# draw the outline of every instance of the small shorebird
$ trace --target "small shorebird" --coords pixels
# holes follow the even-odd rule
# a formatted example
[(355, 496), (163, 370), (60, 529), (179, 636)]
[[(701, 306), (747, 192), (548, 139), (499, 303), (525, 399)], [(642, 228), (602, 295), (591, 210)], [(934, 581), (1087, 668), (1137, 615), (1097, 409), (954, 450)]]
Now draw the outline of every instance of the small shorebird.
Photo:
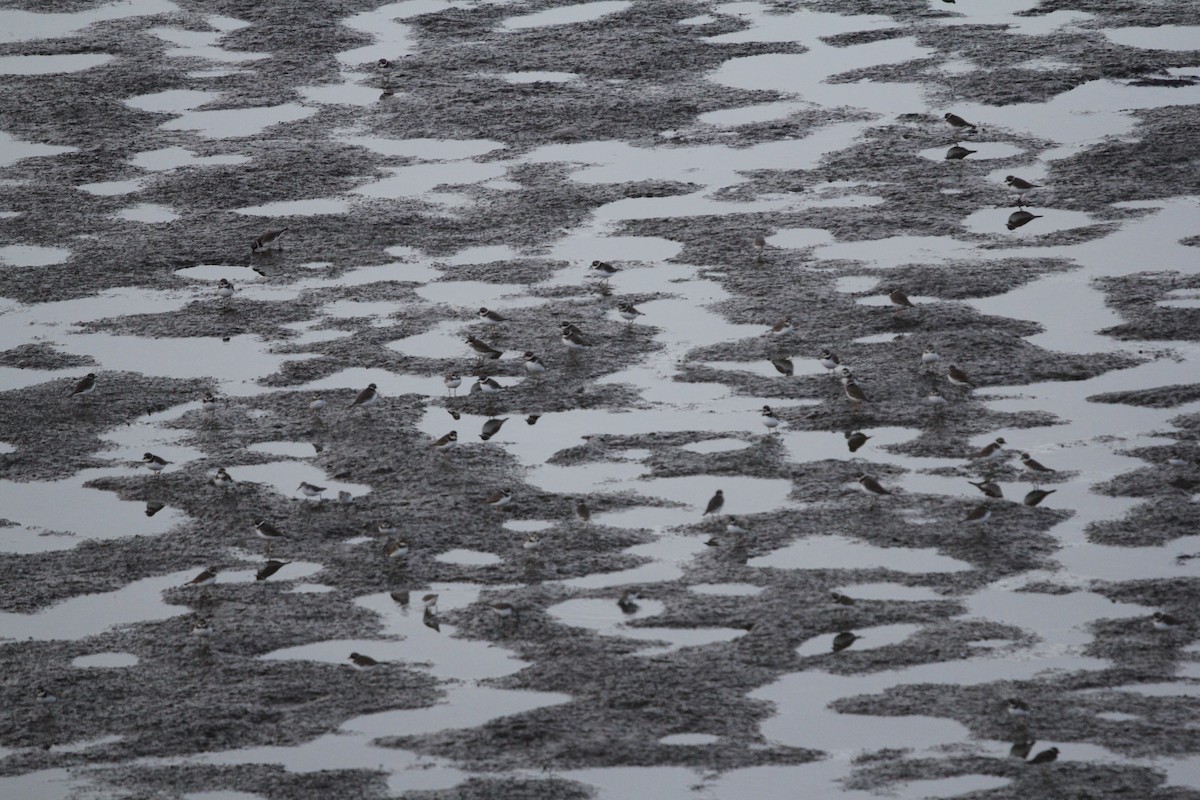
[(1001, 458), (1003, 453), (1002, 448), (1007, 443), (1005, 439), (999, 437), (992, 442), (988, 444), (978, 451), (971, 457), (974, 459), (989, 460), (993, 460)]
[(876, 478), (865, 473), (861, 473), (858, 478), (858, 482), (862, 485), (864, 489), (874, 495), (881, 496), (890, 495), (893, 493), (886, 489), (880, 484)]
[(575, 511), (577, 515), (584, 524), (587, 524), (591, 518), (591, 513), (589, 508), (585, 501), (581, 498), (577, 500), (575, 507)]
[(757, 235), (753, 241), (753, 245), (756, 253), (756, 263), (762, 263), (764, 251), (766, 246), (765, 238), (761, 235)]
[(930, 367), (938, 362), (941, 358), (940, 354), (931, 348), (926, 348), (923, 352), (920, 358), (923, 365)]
[(385, 544), (384, 551), (387, 558), (391, 560), (397, 560), (405, 558), (409, 552), (409, 545), (404, 539), (391, 539)]
[(511, 503), (513, 494), (510, 489), (503, 489), (495, 492), (487, 498), (484, 502), (497, 511)]
[(1151, 617), (1152, 626), (1155, 630), (1162, 631), (1172, 630), (1179, 627), (1182, 623), (1179, 619), (1169, 614), (1162, 612), (1155, 612)]
[(561, 340), (564, 346), (568, 348), (571, 352), (589, 348), (593, 346), (582, 334), (577, 327), (567, 321), (561, 324)]
[(282, 251), (281, 238), (288, 228), (268, 230), (251, 242), (251, 248), (252, 252), (256, 252), (274, 245), (278, 249)]
[(378, 666), (379, 662), (372, 657), (355, 652), (352, 652), (349, 657), (355, 667), (364, 670), (370, 669)]
[(322, 487), (303, 481), (302, 481), (297, 490), (303, 493), (305, 497), (309, 498), (314, 497), (319, 497), (327, 487)]
[(840, 360), (837, 355), (827, 350), (822, 350), (819, 359), (820, 364), (826, 369), (832, 372), (834, 370), (840, 365)]
[(1020, 458), (1025, 468), (1031, 471), (1035, 476), (1035, 488), (1037, 488), (1036, 475), (1041, 474), (1055, 473), (1056, 470), (1045, 466), (1033, 458), (1027, 453), (1022, 453)]
[(710, 514), (719, 514), (724, 504), (725, 500), (723, 490), (718, 489), (708, 503), (705, 510), (702, 515), (703, 516)]
[(203, 587), (215, 584), (218, 573), (217, 567), (208, 567), (184, 585), (189, 586), (196, 586)]
[(632, 614), (637, 612), (639, 608), (638, 603), (641, 598), (635, 590), (625, 590), (622, 594), (617, 603), (621, 611), (626, 614)]
[(466, 343), (474, 353), (482, 359), (486, 359), (495, 360), (501, 358), (502, 352), (494, 348), (485, 342), (472, 335), (466, 336)]
[(787, 316), (773, 325), (769, 331), (769, 335), (786, 335), (795, 332), (795, 327), (790, 316)]
[(315, 413), (318, 413), (327, 406), (327, 401), (319, 396), (317, 396), (310, 400), (308, 405), (309, 409)]
[(496, 380), (488, 376), (480, 375), (477, 379), (476, 385), (481, 392), (488, 394), (498, 393), (504, 388)]
[(953, 113), (948, 112), (943, 115), (944, 121), (957, 130), (972, 134), (976, 132), (977, 127), (960, 116)]
[(905, 292), (899, 289), (890, 289), (888, 292), (888, 297), (893, 304), (903, 307), (910, 308), (915, 307)]
[(1006, 708), (1008, 715), (1016, 717), (1024, 717), (1028, 715), (1030, 710), (1028, 703), (1018, 698), (1013, 697), (1006, 700)]
[(526, 372), (531, 375), (540, 375), (546, 371), (546, 367), (543, 361), (531, 351), (525, 351), (522, 356)]
[(1060, 752), (1057, 747), (1052, 747), (1039, 753), (1027, 763), (1033, 765), (1047, 764), (1054, 762), (1057, 758)]
[(260, 518), (254, 522), (253, 526), (256, 535), (267, 542), (267, 549), (266, 554), (269, 559), (271, 549), (274, 542), (284, 538), (284, 534), (273, 524), (264, 518)]
[(630, 324), (631, 324), (640, 316), (644, 314), (632, 304), (627, 302), (622, 302), (618, 304), (618, 314)]
[(453, 430), (429, 444), (431, 448), (446, 453), (453, 449), (457, 446), (457, 432)]
[(997, 484), (988, 480), (979, 482), (969, 481), (967, 482), (976, 487), (982, 493), (986, 496), (992, 498), (1001, 499), (1003, 496), (1001, 487)]
[(217, 293), (218, 297), (225, 300), (229, 300), (234, 294), (235, 288), (229, 280), (222, 278), (218, 284)]
[(965, 524), (976, 524), (981, 525), (987, 522), (992, 516), (992, 511), (989, 505), (984, 503), (971, 510), (963, 520)]
[(976, 388), (976, 385), (963, 370), (952, 364), (948, 368), (947, 378), (952, 385), (970, 390)]
[(153, 473), (157, 477), (165, 468), (168, 464), (172, 463), (160, 457), (148, 452), (143, 455), (142, 460)]
[(233, 485), (235, 481), (223, 467), (219, 467), (216, 471), (211, 480), (214, 486), (223, 489), (227, 489)]
[(379, 395), (376, 383), (370, 383), (366, 388), (360, 391), (349, 407), (352, 409), (355, 407), (360, 407), (368, 409), (379, 401)]
[(95, 392), (97, 381), (95, 373), (88, 373), (86, 376), (77, 382), (69, 396), (74, 397), (78, 396), (86, 398)]
[(500, 323), (507, 321), (507, 318), (494, 311), (490, 310), (485, 307), (481, 307), (478, 312), (478, 316), (481, 322), (488, 326), (495, 327)]
[(621, 270), (608, 263), (597, 260), (594, 260), (589, 267), (590, 270), (596, 273), (607, 283), (610, 277)]
[(1023, 198), (1025, 194), (1037, 188), (1041, 188), (1040, 185), (1032, 183), (1021, 178), (1011, 175), (1005, 176), (1005, 182), (1011, 190), (1018, 194), (1018, 207), (1023, 206)]
[(210, 413), (215, 412), (219, 407), (220, 400), (211, 392), (207, 392), (203, 397), (201, 401), (201, 407), (203, 411)]
[(781, 424), (781, 420), (776, 415), (770, 406), (764, 405), (761, 410), (761, 420), (764, 426), (773, 431), (776, 428)]
[(462, 376), (458, 373), (449, 373), (443, 377), (443, 382), (448, 392), (453, 395), (462, 383)]
[(845, 395), (856, 407), (863, 402), (869, 402), (863, 391), (854, 380), (850, 380), (844, 384)]

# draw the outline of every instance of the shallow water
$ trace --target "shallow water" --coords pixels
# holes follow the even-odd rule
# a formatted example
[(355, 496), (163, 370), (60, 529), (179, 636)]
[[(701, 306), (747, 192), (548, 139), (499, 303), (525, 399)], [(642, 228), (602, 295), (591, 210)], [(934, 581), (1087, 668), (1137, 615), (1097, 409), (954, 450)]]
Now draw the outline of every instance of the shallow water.
[[(230, 206), (226, 211), (253, 219), (340, 217), (377, 203), (418, 203), (446, 221), (479, 209), (481, 201), (460, 186), (514, 191), (513, 170), (553, 166), (578, 187), (601, 192), (631, 182), (679, 182), (688, 190), (661, 196), (611, 196), (535, 254), (500, 241), (432, 255), (404, 246), (387, 251), (401, 261), (341, 271), (341, 261), (318, 261), (266, 279), (235, 262), (178, 267), (173, 274), (188, 281), (233, 280), (241, 298), (286, 304), (307, 291), (401, 281), (416, 284), (416, 304), (354, 295), (324, 301), (288, 342), (315, 346), (353, 335), (321, 324), (366, 318), (366, 331), (438, 305), (456, 310), (429, 330), (382, 345), (414, 364), (411, 372), (356, 363), (288, 388), (302, 416), (310, 392), (378, 386), (385, 398), (417, 394), (429, 402), (414, 414), (424, 435), (479, 429), (488, 416), (465, 413), (453, 424), (438, 405), (445, 388), (419, 359), (468, 359), (464, 337), (480, 305), (518, 314), (580, 284), (594, 256), (620, 263), (610, 287), (620, 294), (646, 293), (638, 305), (657, 350), (597, 379), (637, 391), (638, 409), (592, 408), (545, 415), (534, 428), (511, 421), (494, 439), (534, 489), (561, 495), (619, 495), (650, 503), (594, 514), (594, 525), (651, 533), (653, 540), (625, 549), (646, 563), (551, 582), (561, 591), (605, 594), (564, 599), (544, 612), (572, 629), (642, 642), (637, 655), (660, 658), (745, 637), (741, 628), (650, 626), (665, 604), (646, 598), (632, 615), (615, 605), (620, 587), (682, 580), (708, 550), (703, 505), (717, 488), (727, 492), (726, 514), (768, 515), (801, 510), (790, 479), (727, 472), (664, 478), (653, 473), (662, 449), (627, 448), (580, 466), (545, 463), (591, 435), (697, 434), (679, 449), (701, 457), (736, 456), (764, 435), (757, 410), (766, 403), (783, 412), (818, 405), (816, 400), (759, 398), (733, 387), (746, 377), (780, 379), (768, 359), (695, 361), (696, 347), (765, 340), (766, 325), (731, 321), (717, 304), (739, 300), (708, 264), (686, 263), (680, 241), (634, 233), (639, 223), (748, 215), (748, 232), (766, 215), (886, 206), (866, 183), (853, 195), (830, 175), (801, 192), (742, 194), (751, 173), (812, 170), (908, 113), (941, 114), (942, 104), (923, 82), (838, 81), (849, 70), (903, 65), (944, 55), (908, 36), (834, 47), (820, 37), (892, 28), (892, 16), (773, 10), (758, 2), (716, 4), (711, 12), (746, 23), (708, 43), (800, 43), (805, 51), (731, 57), (707, 75), (718, 86), (779, 92), (782, 99), (697, 113), (696, 125), (725, 128), (774, 122), (808, 110), (860, 109), (871, 118), (829, 122), (787, 137), (758, 142), (575, 140), (524, 148), (488, 138), (383, 138), (340, 127), (333, 138), (391, 161), (342, 191)], [(976, 394), (995, 412), (1053, 412), (1061, 425), (990, 431), (977, 445), (998, 435), (1070, 475), (1045, 505), (1074, 512), (1052, 528), (1055, 568), (1011, 576), (957, 597), (964, 618), (1014, 626), (1035, 642), (977, 641), (978, 657), (856, 675), (830, 674), (818, 664), (749, 693), (777, 706), (760, 728), (768, 742), (815, 748), (830, 757), (808, 765), (735, 769), (709, 777), (681, 766), (550, 771), (611, 797), (792, 797), (799, 782), (824, 797), (876, 797), (842, 785), (862, 752), (903, 747), (932, 758), (948, 746), (984, 750), (964, 725), (946, 718), (840, 715), (829, 703), (912, 683), (969, 685), (1107, 668), (1109, 660), (1085, 655), (1097, 621), (1148, 618), (1153, 607), (1109, 601), (1091, 582), (1190, 576), (1195, 569), (1174, 557), (1200, 548), (1197, 536), (1162, 547), (1109, 547), (1088, 542), (1087, 525), (1123, 516), (1137, 501), (1095, 494), (1091, 487), (1145, 465), (1122, 450), (1161, 443), (1175, 416), (1200, 410), (1200, 402), (1159, 409), (1090, 403), (1096, 393), (1171, 384), (1200, 364), (1200, 349), (1177, 342), (1122, 342), (1099, 332), (1123, 321), (1093, 281), (1137, 273), (1152, 242), (1156, 270), (1196, 271), (1195, 249), (1178, 240), (1200, 233), (1195, 196), (1122, 204), (1148, 213), (1116, 223), (1052, 200), (1064, 187), (1049, 186), (1040, 218), (1014, 232), (1005, 229), (1010, 207), (963, 208), (952, 234), (845, 239), (847, 228), (772, 227), (766, 254), (806, 249), (815, 263), (845, 262), (832, 287), (868, 311), (889, 303), (874, 272), (916, 264), (949, 268), (1009, 258), (1063, 258), (1075, 265), (992, 296), (958, 301), (980, 313), (1036, 322), (1030, 345), (1073, 355), (1172, 347), (1175, 355), (1084, 380), (981, 387)], [(478, 682), (513, 675), (527, 665), (512, 651), (445, 622), (438, 633), (382, 593), (354, 600), (380, 622), (378, 637), (313, 642), (268, 653), (265, 661), (311, 660), (345, 665), (352, 649), (427, 671), (445, 688), (444, 702), (429, 708), (382, 711), (345, 720), (336, 732), (293, 747), (260, 747), (179, 759), (202, 764), (280, 764), (293, 772), (356, 768), (384, 771), (393, 791), (454, 788), (470, 775), (451, 761), (373, 745), (374, 737), (458, 729), (572, 701), (570, 694), (495, 688)], [(413, 19), (474, 4), (409, 0), (350, 15), (340, 24), (371, 39), (335, 55), (339, 78), (252, 106), (223, 107), (227, 92), (171, 89), (124, 99), (129, 108), (173, 116), (155, 121), (164, 146), (135, 153), (127, 163), (154, 176), (253, 163), (250, 136), (279, 136), (332, 105), (376, 113), (372, 66), (378, 58), (400, 60), (423, 44)], [(231, 397), (267, 394), (261, 380), (313, 354), (279, 354), (272, 340), (256, 334), (168, 339), (81, 330), (79, 322), (180, 310), (213, 287), (192, 282), (187, 289), (114, 289), (77, 300), (2, 306), (0, 347), (42, 343), (110, 369), (171, 378), (209, 378)], [(168, 475), (206, 454), (163, 428), (195, 403), (105, 433), (111, 466), (47, 482), (0, 481), (0, 506), (16, 526), (0, 529), (0, 551), (24, 554), (71, 548), (81, 541), (169, 534), (187, 518), (170, 506), (148, 518), (143, 505), (82, 484), (96, 478), (139, 474), (138, 453), (147, 446), (172, 461)], [(1094, 79), (1039, 103), (955, 103), (955, 111), (982, 125), (967, 164), (941, 166), (939, 189), (950, 194), (974, 162), (1022, 160), (1021, 174), (1042, 183), (1056, 161), (1136, 130), (1135, 110), (1198, 103), (1200, 87), (1141, 87)], [(878, 547), (834, 531), (798, 536), (747, 560), (741, 580), (814, 570), (890, 569), (894, 579), (836, 589), (861, 600), (903, 604), (945, 597), (920, 584), (974, 569), (934, 547)], [(115, 592), (75, 597), (32, 614), (0, 613), (0, 638), (79, 641), (112, 629), (189, 613), (161, 599), (195, 575), (200, 566), (131, 582)], [(294, 488), (302, 480), (365, 497), (372, 486), (335, 479), (310, 462), (312, 445), (282, 437), (246, 449), (285, 460), (229, 468), (235, 480), (262, 484), (310, 511)], [(963, 463), (895, 452), (922, 432), (913, 427), (871, 427), (870, 460), (902, 471), (887, 483), (916, 494), (970, 496), (964, 479), (929, 473)], [(176, 11), (172, 3), (147, 0), (66, 14), (0, 11), (0, 42), (78, 36), (92, 22)], [(167, 46), (164, 57), (255, 68), (273, 53), (227, 49), (222, 39), (254, 23), (209, 14), (207, 31), (149, 27)], [(962, 2), (929, 25), (998, 24), (1028, 36), (1073, 29), (1093, 16), (1075, 11), (1023, 16), (1036, 2), (1008, 0), (977, 9)], [(514, 37), (613, 20), (638, 4), (599, 1), (501, 15), (493, 30)], [(534, 285), (454, 278), (453, 268), (521, 259), (529, 255), (568, 262)], [(850, 457), (841, 433), (783, 428), (776, 441), (792, 466)], [(0, 74), (58, 74), (98, 68), (116, 56), (94, 54), (0, 56)], [(1006, 778), (966, 775), (897, 784), (896, 796), (944, 797), (1005, 787)], [(72, 242), (16, 243), (0, 247), (6, 267), (52, 270), (72, 258)], [(1184, 51), (1195, 27), (1101, 28), (1114, 43)], [(0, 795), (62, 797), (71, 790), (64, 770), (0, 778)], [(0, 164), (61, 156), (75, 149), (0, 134)], [(847, 656), (906, 642), (924, 627), (899, 623), (865, 628)], [(156, 203), (131, 204), (110, 213), (145, 228), (172, 224), (184, 210)], [(496, 73), (507, 83), (580, 87), (583, 72), (524, 69)], [(467, 612), (491, 586), (440, 583), (440, 612)], [(687, 587), (701, 597), (752, 603), (762, 585), (709, 582)], [(0, 369), (4, 389), (15, 390), (84, 371)], [(1175, 681), (1120, 687), (1146, 696), (1197, 696), (1190, 667)], [(507, 561), (494, 553), (459, 546), (434, 557), (441, 564), (486, 567)], [(74, 659), (76, 668), (138, 668), (136, 656), (106, 651)], [(141, 192), (141, 178), (76, 185), (93, 198)], [(1070, 759), (1142, 764), (1097, 746), (1073, 741)], [(800, 342), (796, 378), (822, 375), (816, 343)], [(699, 364), (729, 375), (730, 383), (680, 383), (684, 367)], [(681, 732), (657, 740), (681, 748), (721, 742), (705, 732)], [(1155, 764), (1175, 783), (1195, 778), (1195, 759)], [(1046, 244), (1041, 237), (1098, 226), (1098, 236), (1080, 243)], [(829, 634), (798, 645), (800, 657), (831, 658)], [(523, 519), (503, 523), (513, 533), (550, 529), (555, 520)], [(852, 338), (854, 346), (886, 347), (901, 339), (892, 332)], [(946, 74), (969, 74), (986, 66), (963, 58), (941, 64)], [(296, 561), (280, 578), (311, 578), (322, 565)], [(914, 149), (913, 157), (942, 163), (948, 143)], [(1065, 595), (1019, 591), (1039, 581), (1074, 589)], [(298, 582), (290, 592), (336, 595), (338, 587)], [(1160, 308), (1191, 309), (1196, 298), (1172, 294)], [(224, 572), (219, 582), (252, 582), (253, 570)], [(238, 792), (192, 792), (194, 800), (249, 797)], [(523, 373), (499, 378), (509, 389), (533, 385)], [(705, 13), (680, 23), (699, 27), (719, 18)], [(199, 156), (216, 139), (231, 152)], [(913, 293), (914, 303), (933, 306), (942, 299)], [(321, 419), (338, 420), (346, 410), (330, 407)], [(993, 163), (992, 184), (1010, 167)], [(760, 302), (755, 318), (778, 311)]]

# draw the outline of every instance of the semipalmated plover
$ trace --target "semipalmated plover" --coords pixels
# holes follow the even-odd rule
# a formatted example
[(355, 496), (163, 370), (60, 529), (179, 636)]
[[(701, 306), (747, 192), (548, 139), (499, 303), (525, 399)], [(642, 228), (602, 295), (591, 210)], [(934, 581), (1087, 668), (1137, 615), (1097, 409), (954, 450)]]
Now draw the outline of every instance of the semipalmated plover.
[(869, 402), (864, 392), (853, 379), (844, 384), (844, 389), (846, 397), (853, 402), (856, 406), (864, 402)]
[(582, 334), (579, 329), (569, 323), (563, 323), (562, 329), (561, 340), (564, 346), (573, 351), (580, 350), (592, 347), (592, 345)]
[(1016, 176), (1009, 175), (1005, 177), (1005, 182), (1011, 190), (1018, 194), (1018, 206), (1023, 205), (1023, 196), (1030, 191), (1037, 188), (1041, 188), (1040, 185), (1032, 183)]
[(526, 372), (531, 375), (538, 375), (546, 371), (546, 367), (543, 361), (531, 351), (525, 351), (522, 356)]
[(217, 295), (223, 299), (228, 299), (232, 297), (235, 291), (235, 288), (229, 280), (223, 278), (218, 282)]
[(1024, 466), (1031, 471), (1037, 473), (1055, 473), (1057, 470), (1047, 467), (1031, 457), (1029, 453), (1022, 453), (1020, 458)]
[(215, 412), (219, 406), (219, 400), (210, 391), (204, 395), (201, 401), (202, 405), (201, 406), (202, 410), (209, 413)]
[(948, 112), (944, 114), (943, 119), (950, 125), (957, 130), (961, 130), (968, 133), (974, 133), (978, 127), (959, 116), (953, 113)]
[(937, 363), (941, 358), (940, 354), (935, 351), (931, 348), (926, 348), (920, 357), (923, 365), (932, 365)]
[(967, 482), (976, 487), (982, 493), (988, 497), (999, 499), (1003, 498), (1002, 490), (999, 485), (989, 480), (979, 482), (969, 481)]
[(368, 409), (379, 401), (379, 395), (376, 383), (370, 383), (366, 388), (359, 392), (354, 401), (350, 404), (350, 408), (359, 407)]
[(619, 269), (608, 263), (597, 260), (594, 260), (588, 268), (607, 281), (611, 276), (620, 271)]
[(281, 250), (281, 237), (289, 228), (268, 230), (250, 243), (252, 252), (256, 252), (274, 245)]
[(766, 245), (765, 237), (758, 235), (753, 239), (753, 245), (756, 252), (756, 263), (761, 263), (763, 259), (763, 255)]
[(761, 418), (762, 424), (770, 430), (779, 426), (781, 421), (769, 406), (764, 405), (761, 410)]
[(539, 549), (541, 546), (541, 539), (532, 533), (526, 536), (522, 543), (522, 548), (526, 551), (533, 551)]
[(892, 289), (888, 291), (888, 296), (891, 302), (896, 305), (910, 308), (915, 306), (906, 294), (906, 293), (899, 289)]
[(992, 515), (992, 510), (986, 503), (973, 508), (963, 520), (964, 523), (973, 524), (982, 524), (987, 522)]
[(481, 307), (478, 312), (478, 316), (481, 322), (485, 324), (493, 327), (502, 322), (507, 321), (507, 318), (494, 311), (490, 310), (485, 307)]
[(349, 657), (355, 667), (365, 670), (378, 666), (379, 662), (372, 657), (355, 652), (352, 652)]
[(1060, 752), (1057, 747), (1052, 747), (1039, 753), (1027, 763), (1033, 765), (1047, 764), (1054, 762), (1057, 758)]
[(948, 402), (945, 397), (940, 394), (936, 389), (932, 390), (926, 395), (925, 402), (933, 407), (938, 408), (945, 406)]
[(211, 567), (204, 570), (184, 585), (191, 586), (208, 586), (215, 583), (219, 570), (215, 567)]
[(772, 335), (786, 335), (795, 332), (795, 327), (790, 316), (788, 316), (774, 324), (768, 332)]
[(90, 373), (77, 382), (69, 396), (72, 397), (79, 396), (86, 397), (94, 393), (97, 383), (96, 374)]
[(513, 492), (509, 489), (503, 489), (495, 492), (487, 498), (484, 502), (493, 508), (498, 510), (508, 505), (512, 502)]
[(622, 302), (618, 304), (618, 312), (621, 317), (631, 324), (639, 317), (644, 314), (632, 304), (627, 302)]
[(865, 473), (861, 473), (858, 478), (858, 482), (862, 485), (865, 490), (875, 495), (883, 496), (892, 494), (892, 492), (886, 489), (880, 484), (876, 478)]
[(224, 467), (219, 467), (211, 479), (214, 486), (223, 489), (231, 487), (235, 481), (228, 473)]
[(819, 357), (820, 364), (826, 369), (832, 371), (840, 365), (840, 360), (837, 355), (827, 350), (823, 350)]
[(385, 543), (384, 552), (386, 557), (393, 560), (404, 559), (409, 553), (409, 544), (404, 539), (390, 539)]
[(319, 412), (325, 408), (327, 404), (326, 400), (318, 396), (311, 399), (308, 405), (309, 409), (314, 412)]
[(198, 617), (193, 624), (191, 632), (194, 637), (207, 638), (212, 636), (214, 631), (210, 620), (204, 617)]
[(481, 392), (489, 394), (500, 392), (504, 388), (495, 379), (487, 376), (479, 375), (477, 379), (476, 385)]
[(1028, 703), (1018, 698), (1013, 697), (1006, 700), (1006, 708), (1007, 712), (1010, 716), (1021, 717), (1028, 716), (1030, 709)]
[(377, 525), (377, 533), (384, 537), (395, 536), (399, 529), (389, 520), (382, 520)]
[(998, 437), (997, 439), (980, 449), (971, 457), (975, 459), (993, 460), (1002, 457), (1002, 449), (1006, 442), (1002, 437)]
[(143, 455), (142, 460), (153, 473), (157, 476), (163, 471), (168, 464), (172, 463), (163, 458), (148, 452)]
[(1169, 614), (1162, 612), (1154, 612), (1151, 619), (1153, 629), (1161, 631), (1171, 630), (1179, 627), (1182, 623), (1179, 619)]
[(505, 602), (489, 603), (489, 609), (498, 616), (502, 618), (515, 618), (517, 614), (516, 608), (513, 604)]
[(276, 541), (284, 538), (284, 534), (274, 525), (263, 517), (254, 522), (253, 526), (256, 535), (267, 542), (267, 555), (269, 559), (272, 544)]
[(457, 446), (457, 433), (453, 430), (441, 437), (431, 443), (430, 447), (441, 452), (447, 452), (453, 449)]
[(973, 389), (976, 385), (963, 370), (952, 364), (949, 366), (947, 377), (951, 384), (962, 388)]
[(585, 524), (589, 522), (591, 517), (591, 513), (589, 507), (583, 499), (578, 499), (575, 506), (575, 511), (577, 515)]
[(724, 504), (725, 500), (723, 490), (718, 489), (708, 503), (705, 510), (702, 515), (703, 516), (714, 513), (719, 514)]
[(839, 605), (850, 606), (856, 604), (856, 600), (853, 598), (844, 594), (836, 592), (831, 592), (830, 596), (830, 600)]
[(495, 360), (501, 358), (502, 352), (494, 348), (485, 342), (472, 335), (467, 335), (466, 342), (471, 350), (482, 359), (488, 359)]

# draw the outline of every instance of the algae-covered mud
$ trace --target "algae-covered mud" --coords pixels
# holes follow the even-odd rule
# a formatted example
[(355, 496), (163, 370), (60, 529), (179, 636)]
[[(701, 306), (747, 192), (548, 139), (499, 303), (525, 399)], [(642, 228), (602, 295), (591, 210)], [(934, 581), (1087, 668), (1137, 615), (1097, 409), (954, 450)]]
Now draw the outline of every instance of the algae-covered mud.
[(0, 12), (0, 719), (0, 798), (365, 798), (1200, 798), (1200, 403), (1199, 4), (1097, 0), (688, 1), (316, 0), (11, 0)]

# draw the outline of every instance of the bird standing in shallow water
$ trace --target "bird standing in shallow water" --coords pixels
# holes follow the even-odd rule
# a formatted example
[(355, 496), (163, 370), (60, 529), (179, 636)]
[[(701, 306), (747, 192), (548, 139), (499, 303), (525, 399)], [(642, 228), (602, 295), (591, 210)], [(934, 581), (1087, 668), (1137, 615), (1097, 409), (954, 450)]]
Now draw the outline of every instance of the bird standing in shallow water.
[(1040, 185), (1032, 183), (1021, 178), (1011, 175), (1005, 177), (1005, 182), (1010, 189), (1018, 194), (1018, 198), (1017, 203), (1020, 208), (1023, 204), (1023, 198), (1025, 194), (1037, 188), (1041, 188)]

